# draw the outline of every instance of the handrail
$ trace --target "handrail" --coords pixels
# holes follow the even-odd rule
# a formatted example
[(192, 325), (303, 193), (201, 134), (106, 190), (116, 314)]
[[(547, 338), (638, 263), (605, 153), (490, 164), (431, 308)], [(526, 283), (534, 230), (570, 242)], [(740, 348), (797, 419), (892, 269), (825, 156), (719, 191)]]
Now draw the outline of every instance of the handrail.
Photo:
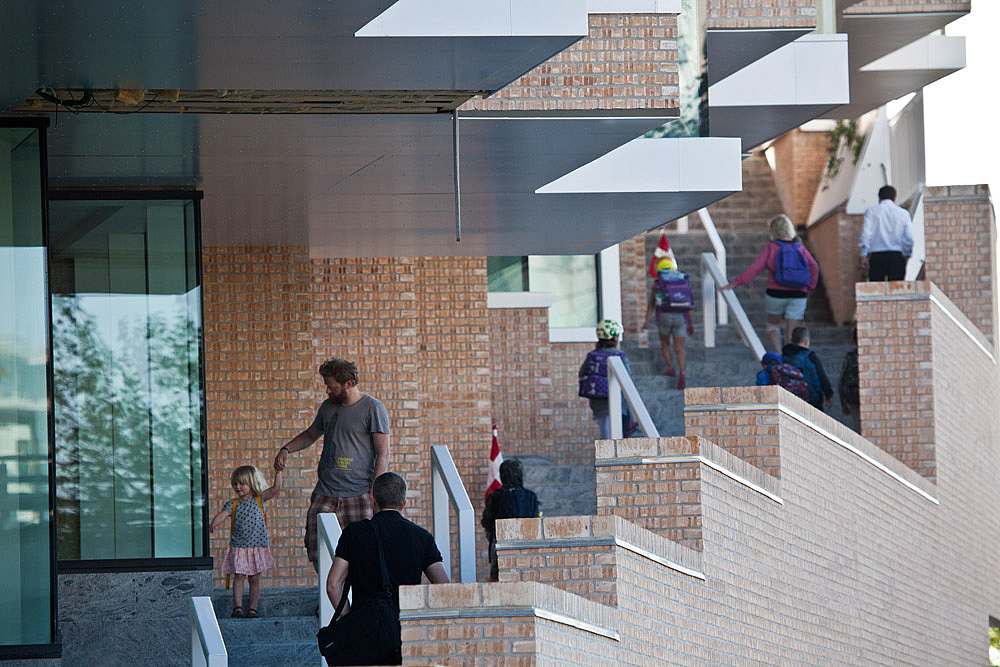
[(228, 656), (224, 641), (213, 606), (211, 598), (206, 596), (191, 597), (191, 608), (190, 613), (192, 625), (192, 667), (228, 667)]
[(659, 434), (621, 358), (617, 356), (609, 356), (608, 361), (609, 414), (611, 425), (611, 436), (614, 440), (623, 438), (622, 425), (622, 405), (621, 401), (623, 392), (632, 410), (632, 414), (638, 421), (646, 437), (658, 438)]
[(451, 572), (451, 550), (450, 511), (453, 506), (457, 510), (458, 538), (459, 578), (461, 583), (476, 583), (475, 516), (473, 507), (448, 447), (444, 445), (433, 445), (431, 449), (432, 459), (432, 499), (433, 533), (446, 571)]
[(913, 243), (912, 253), (907, 263), (905, 280), (912, 281), (920, 279), (920, 275), (923, 270), (926, 259), (925, 220), (924, 215), (924, 188), (921, 184), (909, 207), (912, 223), (911, 227)]
[(326, 591), (328, 577), (332, 567), (337, 545), (343, 532), (335, 513), (320, 513), (317, 517), (318, 545), (318, 587), (320, 618), (321, 626), (327, 626), (333, 618), (334, 609)]
[[(722, 276), (722, 284), (726, 284), (727, 278), (727, 259), (725, 247), (712, 218), (707, 208), (701, 208), (698, 212), (700, 219), (712, 245)], [(721, 291), (715, 300), (716, 306), (716, 317), (718, 325), (728, 325), (728, 310)]]
[(716, 323), (715, 316), (715, 297), (717, 292), (723, 297), (728, 307), (733, 312), (738, 330), (752, 351), (757, 361), (761, 359), (765, 353), (765, 349), (733, 290), (721, 290), (717, 288), (727, 283), (723, 273), (718, 265), (715, 257), (710, 253), (702, 253), (702, 294), (704, 321), (704, 343), (706, 348), (714, 348)]

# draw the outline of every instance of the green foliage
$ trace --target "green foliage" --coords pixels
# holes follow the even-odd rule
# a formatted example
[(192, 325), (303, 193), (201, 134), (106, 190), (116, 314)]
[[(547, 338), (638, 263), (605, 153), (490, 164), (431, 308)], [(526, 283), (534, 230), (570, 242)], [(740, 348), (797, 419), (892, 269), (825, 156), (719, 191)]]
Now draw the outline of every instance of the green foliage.
[(828, 133), (828, 159), (826, 169), (826, 176), (832, 179), (838, 174), (845, 158), (844, 152), (850, 153), (854, 165), (859, 161), (866, 137), (858, 132), (858, 120), (838, 121), (835, 128)]

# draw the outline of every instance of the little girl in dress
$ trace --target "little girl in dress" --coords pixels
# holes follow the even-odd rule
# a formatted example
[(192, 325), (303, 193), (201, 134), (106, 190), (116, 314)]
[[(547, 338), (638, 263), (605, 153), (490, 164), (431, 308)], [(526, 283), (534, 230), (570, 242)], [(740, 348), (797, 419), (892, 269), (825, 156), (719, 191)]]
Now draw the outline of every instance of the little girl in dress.
[[(231, 484), (238, 497), (227, 501), (222, 510), (211, 520), (210, 531), (214, 531), (229, 516), (231, 527), (231, 538), (223, 557), (222, 572), (227, 575), (227, 586), (230, 576), (234, 576), (232, 617), (256, 618), (260, 594), (260, 574), (274, 566), (274, 561), (269, 548), (269, 537), (264, 509), (264, 503), (278, 496), (281, 488), (281, 472), (276, 470), (273, 485), (265, 490), (266, 481), (260, 471), (254, 466), (240, 466), (231, 473)], [(242, 605), (243, 581), (249, 578), (249, 608), (245, 614)]]

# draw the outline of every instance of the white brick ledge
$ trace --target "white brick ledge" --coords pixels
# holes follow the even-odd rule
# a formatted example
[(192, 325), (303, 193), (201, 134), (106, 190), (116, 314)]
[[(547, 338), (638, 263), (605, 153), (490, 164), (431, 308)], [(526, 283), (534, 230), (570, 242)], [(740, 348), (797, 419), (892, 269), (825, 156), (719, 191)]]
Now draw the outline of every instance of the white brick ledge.
[(522, 606), (512, 607), (492, 607), (424, 610), (405, 610), (400, 612), (400, 620), (436, 620), (470, 618), (535, 617), (571, 627), (619, 642), (622, 638), (617, 631), (597, 625), (539, 607)]

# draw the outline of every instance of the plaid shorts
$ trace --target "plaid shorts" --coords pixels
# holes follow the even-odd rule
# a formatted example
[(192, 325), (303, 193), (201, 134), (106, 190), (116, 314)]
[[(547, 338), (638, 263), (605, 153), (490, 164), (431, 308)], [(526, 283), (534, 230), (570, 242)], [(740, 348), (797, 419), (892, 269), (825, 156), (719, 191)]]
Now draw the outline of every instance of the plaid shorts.
[(309, 560), (314, 563), (318, 563), (318, 540), (317, 517), (319, 513), (335, 512), (339, 523), (342, 529), (352, 522), (370, 519), (373, 515), (370, 493), (353, 497), (339, 498), (319, 495), (314, 491), (311, 497), (307, 515), (304, 544), (307, 550)]

